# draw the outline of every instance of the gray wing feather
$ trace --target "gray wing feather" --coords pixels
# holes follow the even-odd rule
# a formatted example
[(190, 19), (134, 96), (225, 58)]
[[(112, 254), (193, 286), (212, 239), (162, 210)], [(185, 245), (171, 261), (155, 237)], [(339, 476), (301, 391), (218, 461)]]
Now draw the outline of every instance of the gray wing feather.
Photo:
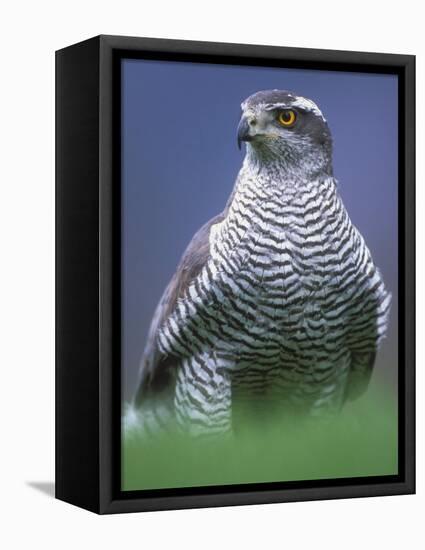
[(190, 283), (200, 272), (210, 257), (209, 236), (211, 227), (223, 220), (226, 211), (207, 222), (195, 235), (185, 251), (174, 275), (166, 288), (154, 314), (150, 327), (144, 352), (142, 357), (139, 375), (139, 383), (134, 402), (138, 406), (148, 392), (161, 392), (174, 381), (176, 359), (170, 356), (164, 356), (159, 349), (157, 340), (158, 332), (165, 321), (172, 312), (179, 298), (183, 296)]

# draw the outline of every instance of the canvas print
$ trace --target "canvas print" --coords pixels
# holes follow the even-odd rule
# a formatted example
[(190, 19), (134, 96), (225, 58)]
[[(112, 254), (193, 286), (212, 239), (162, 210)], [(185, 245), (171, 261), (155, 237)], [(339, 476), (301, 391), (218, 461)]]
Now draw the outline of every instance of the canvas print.
[(126, 59), (121, 61), (121, 268), (122, 490), (134, 490), (341, 479), (397, 474), (398, 266), (397, 217), (398, 208), (397, 75)]

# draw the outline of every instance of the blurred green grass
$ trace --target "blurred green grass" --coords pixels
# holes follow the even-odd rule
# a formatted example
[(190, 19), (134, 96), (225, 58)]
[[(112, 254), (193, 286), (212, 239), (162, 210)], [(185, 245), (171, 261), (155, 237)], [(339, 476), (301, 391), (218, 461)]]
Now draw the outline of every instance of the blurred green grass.
[(259, 429), (253, 418), (245, 417), (245, 429), (238, 437), (206, 438), (194, 439), (175, 433), (149, 438), (127, 434), (122, 443), (122, 490), (134, 490), (287, 481), (388, 475), (397, 474), (397, 403), (395, 397), (381, 388), (370, 390), (355, 403), (347, 405), (338, 417), (325, 421), (316, 420), (288, 422), (278, 417)]

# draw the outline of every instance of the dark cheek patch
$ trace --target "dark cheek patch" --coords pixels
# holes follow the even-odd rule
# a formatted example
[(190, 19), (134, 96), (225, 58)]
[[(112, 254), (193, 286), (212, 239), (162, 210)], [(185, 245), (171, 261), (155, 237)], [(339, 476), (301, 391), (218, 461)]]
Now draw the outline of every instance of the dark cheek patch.
[(299, 124), (294, 127), (299, 135), (309, 137), (313, 143), (327, 147), (331, 146), (332, 142), (330, 132), (326, 124), (322, 119), (310, 112), (302, 112), (298, 118)]

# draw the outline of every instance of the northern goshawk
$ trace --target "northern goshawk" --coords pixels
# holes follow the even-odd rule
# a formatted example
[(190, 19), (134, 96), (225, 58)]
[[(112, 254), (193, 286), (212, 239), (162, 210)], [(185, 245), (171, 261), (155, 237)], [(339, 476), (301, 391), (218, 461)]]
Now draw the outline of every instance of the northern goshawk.
[(378, 346), (386, 331), (391, 299), (361, 235), (351, 222), (339, 194), (333, 174), (331, 133), (322, 112), (313, 101), (286, 91), (272, 90), (257, 92), (242, 103), (242, 116), (238, 129), (238, 143), (246, 142), (246, 154), (232, 193), (223, 212), (204, 225), (192, 239), (154, 314), (141, 366), (139, 386), (134, 400), (132, 418), (140, 428), (150, 432), (160, 429), (173, 417), (181, 429), (192, 434), (212, 434), (230, 432), (235, 428), (234, 407), (239, 403), (253, 411), (275, 407), (309, 416), (321, 416), (338, 412), (344, 403), (364, 392), (370, 379)]

